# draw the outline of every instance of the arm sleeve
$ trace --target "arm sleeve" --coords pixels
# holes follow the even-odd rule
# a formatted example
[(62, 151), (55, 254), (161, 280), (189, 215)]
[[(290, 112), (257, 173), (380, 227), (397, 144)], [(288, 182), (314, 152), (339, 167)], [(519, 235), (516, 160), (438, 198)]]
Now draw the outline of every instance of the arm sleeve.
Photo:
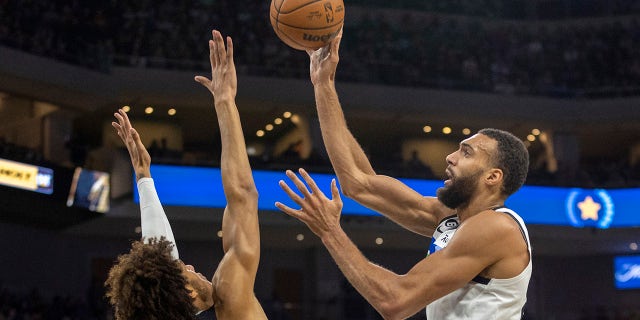
[(159, 238), (163, 236), (169, 241), (174, 244), (173, 249), (171, 254), (175, 259), (179, 259), (178, 249), (169, 222), (161, 204), (155, 188), (154, 182), (152, 178), (142, 178), (138, 180), (137, 185), (140, 199), (141, 221), (142, 237), (147, 240), (154, 237)]

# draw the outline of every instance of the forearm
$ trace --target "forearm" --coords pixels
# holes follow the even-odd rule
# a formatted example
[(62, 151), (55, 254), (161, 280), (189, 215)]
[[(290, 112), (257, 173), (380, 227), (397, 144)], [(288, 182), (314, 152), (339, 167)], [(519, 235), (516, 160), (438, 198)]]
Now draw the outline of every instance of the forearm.
[(326, 81), (314, 86), (315, 96), (320, 124), (323, 138), (326, 149), (333, 167), (340, 180), (343, 184), (348, 181), (342, 181), (350, 178), (350, 175), (355, 172), (359, 172), (367, 174), (375, 174), (365, 153), (348, 128), (333, 81)]
[(138, 180), (137, 185), (140, 199), (141, 221), (142, 237), (147, 241), (151, 238), (155, 237), (156, 238), (165, 237), (166, 239), (174, 244), (172, 255), (175, 259), (179, 259), (179, 256), (177, 247), (171, 227), (161, 204), (155, 188), (154, 181), (150, 178), (142, 178)]
[(221, 171), (223, 187), (226, 195), (229, 202), (238, 201), (245, 201), (248, 195), (256, 193), (256, 189), (249, 162), (244, 138), (239, 115), (234, 99), (231, 97), (223, 97), (215, 100), (214, 102), (221, 134)]
[(322, 237), (323, 243), (342, 272), (355, 289), (385, 318), (394, 318), (392, 304), (398, 300), (396, 287), (399, 279), (398, 275), (371, 262), (362, 254), (351, 240), (347, 236), (342, 229), (338, 229)]

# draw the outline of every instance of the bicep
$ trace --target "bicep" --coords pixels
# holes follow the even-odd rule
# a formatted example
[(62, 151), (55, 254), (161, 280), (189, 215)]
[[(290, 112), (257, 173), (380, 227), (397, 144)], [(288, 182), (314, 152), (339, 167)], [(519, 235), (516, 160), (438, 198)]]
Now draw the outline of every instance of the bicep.
[(386, 216), (407, 229), (422, 235), (431, 236), (439, 220), (445, 216), (450, 210), (445, 208), (435, 197), (425, 197), (399, 180), (388, 176), (380, 175), (363, 175), (360, 179), (360, 187), (352, 188), (350, 192), (344, 193), (361, 204)]
[(406, 312), (416, 312), (438, 299), (464, 286), (497, 260), (496, 255), (491, 253), (491, 249), (487, 246), (483, 237), (476, 234), (466, 235), (459, 230), (447, 247), (428, 256), (413, 267), (401, 280), (399, 285), (406, 294), (398, 305), (398, 310), (407, 310)]

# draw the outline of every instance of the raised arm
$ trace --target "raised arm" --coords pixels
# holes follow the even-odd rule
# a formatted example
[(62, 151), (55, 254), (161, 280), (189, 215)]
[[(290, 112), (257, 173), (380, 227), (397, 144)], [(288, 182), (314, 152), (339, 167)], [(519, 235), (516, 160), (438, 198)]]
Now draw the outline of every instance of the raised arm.
[(257, 209), (258, 193), (252, 176), (239, 115), (235, 101), (237, 89), (236, 71), (233, 58), (233, 43), (230, 37), (226, 37), (226, 45), (220, 32), (213, 30), (213, 40), (209, 40), (210, 58), (212, 70), (212, 80), (199, 76), (194, 79), (210, 90), (213, 96), (215, 108), (221, 133), (221, 171), (223, 187), (227, 201), (223, 219), (223, 247), (225, 256), (219, 265), (214, 278), (218, 298), (231, 309), (235, 310), (243, 308), (231, 306), (253, 298), (253, 287), (259, 261), (260, 243)]
[(439, 220), (452, 213), (435, 198), (423, 196), (396, 179), (386, 176), (376, 174), (364, 152), (348, 128), (338, 97), (335, 87), (335, 75), (339, 57), (338, 53), (342, 32), (328, 46), (315, 51), (308, 51), (311, 60), (310, 67), (311, 78), (314, 88), (316, 102), (324, 144), (343, 191), (345, 195), (370, 208), (381, 213), (407, 229), (426, 236), (431, 236)]
[(142, 143), (138, 132), (133, 128), (127, 115), (121, 108), (114, 115), (118, 122), (112, 122), (112, 126), (116, 129), (118, 135), (124, 143), (129, 153), (136, 177), (138, 191), (140, 199), (141, 221), (142, 237), (147, 241), (151, 238), (159, 238), (164, 237), (174, 244), (172, 255), (175, 259), (179, 259), (178, 249), (169, 222), (161, 204), (155, 188), (154, 182), (151, 177), (150, 170), (151, 159), (148, 152)]

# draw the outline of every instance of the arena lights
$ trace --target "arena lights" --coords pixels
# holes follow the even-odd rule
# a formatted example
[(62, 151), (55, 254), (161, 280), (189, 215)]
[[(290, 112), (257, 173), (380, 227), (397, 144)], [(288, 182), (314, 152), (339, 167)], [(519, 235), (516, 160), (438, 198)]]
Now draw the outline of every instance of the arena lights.
[(144, 111), (146, 115), (147, 114), (152, 114), (154, 111), (153, 107), (149, 106), (147, 107), (146, 107)]
[(221, 230), (217, 231), (217, 236), (218, 238), (222, 238), (223, 236), (223, 232), (224, 231)]
[(629, 244), (629, 248), (633, 251), (637, 251), (638, 249), (638, 244), (634, 242)]
[(378, 245), (382, 245), (384, 242), (383, 238), (379, 237), (375, 239), (375, 243)]
[(531, 133), (536, 136), (540, 135), (541, 133), (542, 132), (538, 129), (535, 128), (531, 130)]
[[(441, 129), (441, 132), (445, 135), (449, 135), (453, 133), (453, 128), (449, 126), (446, 126)], [(460, 129), (455, 129), (457, 130), (461, 130), (458, 132), (460, 132), (465, 136), (467, 136), (471, 134), (471, 129), (467, 127)], [(433, 131), (433, 127), (429, 125), (425, 125), (421, 130), (425, 133), (430, 133)]]
[(122, 107), (122, 110), (126, 113), (127, 113), (131, 110), (130, 106), (126, 105)]
[(168, 115), (170, 116), (174, 116), (177, 112), (175, 108), (170, 108), (167, 112)]
[(530, 135), (526, 135), (528, 136), (526, 137), (529, 142), (532, 142), (536, 140), (536, 136), (532, 134), (528, 134)]
[[(268, 133), (266, 132), (270, 132), (274, 130), (276, 125), (280, 125), (284, 122), (282, 118), (278, 117), (276, 117), (273, 122), (274, 123), (269, 123), (265, 125), (264, 129), (261, 129), (256, 132), (257, 137), (263, 137)], [(287, 111), (283, 113), (283, 118), (288, 119), (293, 123), (296, 124), (300, 121), (299, 116), (288, 111)]]
[(299, 241), (303, 241), (305, 238), (304, 234), (297, 234), (296, 236), (296, 240)]

